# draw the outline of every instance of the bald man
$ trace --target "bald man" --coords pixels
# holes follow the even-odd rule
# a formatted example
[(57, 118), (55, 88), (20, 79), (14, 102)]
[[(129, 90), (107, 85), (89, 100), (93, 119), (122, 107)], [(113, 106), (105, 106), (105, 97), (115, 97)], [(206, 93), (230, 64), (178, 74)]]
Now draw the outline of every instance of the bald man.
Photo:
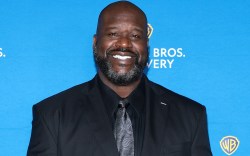
[(196, 102), (175, 93), (161, 86), (150, 81), (143, 73), (148, 57), (147, 19), (145, 13), (135, 5), (127, 1), (119, 1), (110, 4), (102, 10), (99, 16), (97, 30), (93, 40), (93, 54), (98, 68), (98, 72), (92, 80), (74, 87), (48, 98), (33, 106), (33, 117), (31, 138), (27, 154), (29, 156), (211, 156), (207, 127), (206, 110), (204, 106)]

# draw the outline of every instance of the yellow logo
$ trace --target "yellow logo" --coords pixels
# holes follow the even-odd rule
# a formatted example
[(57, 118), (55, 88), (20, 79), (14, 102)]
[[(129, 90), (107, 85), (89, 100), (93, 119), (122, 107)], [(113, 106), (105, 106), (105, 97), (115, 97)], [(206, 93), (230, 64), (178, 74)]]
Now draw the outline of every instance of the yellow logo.
[(153, 32), (153, 26), (152, 28), (151, 24), (148, 23), (148, 30), (147, 34), (148, 38), (150, 38)]
[(222, 138), (220, 142), (220, 145), (222, 149), (227, 155), (231, 155), (236, 151), (239, 146), (240, 142), (239, 141), (236, 137), (232, 136), (226, 136)]

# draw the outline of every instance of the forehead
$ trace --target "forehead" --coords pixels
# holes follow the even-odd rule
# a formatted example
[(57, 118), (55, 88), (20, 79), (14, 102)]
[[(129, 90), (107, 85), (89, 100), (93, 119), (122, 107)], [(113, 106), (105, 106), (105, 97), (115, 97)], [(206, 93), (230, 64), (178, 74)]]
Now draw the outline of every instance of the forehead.
[(114, 14), (108, 14), (104, 15), (101, 23), (100, 23), (102, 27), (111, 26), (118, 26), (118, 27), (122, 26), (131, 27), (135, 27), (143, 29), (145, 29), (146, 21), (141, 17), (135, 14), (129, 13), (118, 13)]
[(135, 28), (140, 29), (143, 31), (147, 31), (147, 20), (145, 14), (138, 8), (134, 6), (129, 6), (125, 4), (120, 4), (116, 5), (110, 6), (105, 9), (104, 9), (99, 18), (98, 25), (99, 29), (105, 29), (108, 27), (127, 27), (125, 28), (132, 27), (137, 27)]

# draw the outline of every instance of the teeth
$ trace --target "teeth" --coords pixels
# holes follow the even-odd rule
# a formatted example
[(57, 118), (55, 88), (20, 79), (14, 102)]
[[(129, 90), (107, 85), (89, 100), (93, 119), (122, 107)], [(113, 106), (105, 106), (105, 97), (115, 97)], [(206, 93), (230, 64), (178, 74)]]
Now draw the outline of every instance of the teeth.
[(129, 59), (132, 57), (130, 56), (125, 56), (117, 55), (113, 55), (113, 58), (124, 60)]

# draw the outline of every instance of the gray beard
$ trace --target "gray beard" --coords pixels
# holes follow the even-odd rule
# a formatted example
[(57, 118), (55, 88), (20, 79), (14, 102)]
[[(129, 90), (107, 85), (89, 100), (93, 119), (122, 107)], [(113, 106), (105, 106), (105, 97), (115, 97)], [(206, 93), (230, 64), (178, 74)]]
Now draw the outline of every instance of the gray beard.
[(139, 63), (138, 60), (138, 56), (136, 59), (134, 67), (128, 72), (126, 73), (119, 73), (113, 70), (111, 62), (106, 58), (104, 58), (100, 56), (95, 52), (94, 53), (95, 61), (98, 66), (100, 70), (106, 77), (106, 78), (114, 84), (116, 85), (123, 86), (130, 84), (134, 82), (140, 78), (143, 73), (144, 68), (146, 64), (146, 62)]

